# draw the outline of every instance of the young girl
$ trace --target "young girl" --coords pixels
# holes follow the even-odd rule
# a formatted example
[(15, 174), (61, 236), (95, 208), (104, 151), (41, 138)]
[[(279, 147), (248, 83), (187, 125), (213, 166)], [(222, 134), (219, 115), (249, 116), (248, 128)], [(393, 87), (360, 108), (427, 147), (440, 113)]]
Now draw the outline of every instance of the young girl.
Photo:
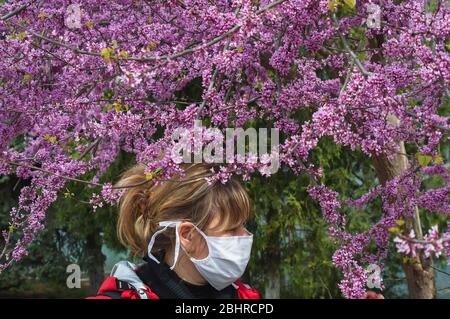
[(115, 265), (110, 276), (102, 284), (95, 299), (123, 298), (130, 299), (189, 298), (221, 298), (258, 299), (260, 293), (239, 281), (244, 272), (250, 257), (253, 235), (247, 231), (244, 225), (251, 215), (251, 205), (246, 191), (237, 180), (231, 179), (225, 184), (219, 183), (209, 184), (205, 178), (211, 175), (212, 164), (182, 164), (185, 174), (157, 184), (147, 183), (143, 165), (138, 165), (125, 172), (118, 183), (119, 186), (141, 185), (127, 188), (121, 197), (118, 224), (118, 234), (120, 241), (138, 255), (143, 256), (145, 263), (137, 267), (130, 262), (122, 261)]

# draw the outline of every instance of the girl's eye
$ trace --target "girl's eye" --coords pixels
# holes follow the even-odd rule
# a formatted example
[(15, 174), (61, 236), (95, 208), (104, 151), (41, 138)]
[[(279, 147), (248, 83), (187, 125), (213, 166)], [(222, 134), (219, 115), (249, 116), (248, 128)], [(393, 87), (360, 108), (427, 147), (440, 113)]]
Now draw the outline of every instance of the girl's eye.
[(225, 234), (229, 236), (233, 236), (238, 232), (239, 232), (240, 227), (233, 227), (235, 228), (230, 228), (224, 231), (224, 235)]
[(248, 232), (245, 224), (232, 228), (228, 228), (230, 229), (225, 230), (225, 234), (226, 233), (232, 236), (238, 236), (247, 234)]

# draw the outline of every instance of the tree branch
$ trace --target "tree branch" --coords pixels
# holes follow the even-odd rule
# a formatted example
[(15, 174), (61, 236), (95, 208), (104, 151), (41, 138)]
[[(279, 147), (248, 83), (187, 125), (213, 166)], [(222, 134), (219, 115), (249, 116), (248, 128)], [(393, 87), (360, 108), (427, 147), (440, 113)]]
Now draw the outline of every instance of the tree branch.
[(332, 18), (336, 25), (337, 31), (340, 38), (346, 50), (352, 58), (354, 62), (360, 70), (364, 76), (369, 76), (373, 74), (365, 69), (365, 68), (355, 53), (351, 48), (347, 40), (344, 36), (339, 30), (340, 24), (335, 14), (333, 12), (332, 14)]
[(28, 4), (20, 7), (11, 12), (4, 15), (0, 17), (0, 21), (5, 21), (15, 16), (25, 10), (30, 4)]

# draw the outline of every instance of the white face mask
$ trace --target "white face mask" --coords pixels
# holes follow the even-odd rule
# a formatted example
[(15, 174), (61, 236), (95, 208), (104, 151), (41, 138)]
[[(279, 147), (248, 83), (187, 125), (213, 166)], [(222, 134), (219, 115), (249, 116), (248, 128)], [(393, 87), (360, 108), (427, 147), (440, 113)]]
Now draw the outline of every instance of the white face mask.
[[(243, 236), (208, 236), (201, 231), (197, 226), (193, 225), (197, 230), (205, 239), (209, 253), (207, 257), (203, 259), (197, 259), (189, 257), (201, 275), (216, 289), (220, 291), (231, 284), (242, 276), (248, 263), (250, 256), (253, 239), (253, 234), (249, 233), (249, 235)], [(178, 227), (182, 221), (167, 221), (160, 222), (160, 226), (164, 228), (155, 232), (150, 241), (148, 248), (148, 253), (149, 257), (159, 263), (157, 259), (151, 252), (156, 236), (170, 227), (175, 227), (176, 237), (174, 262), (170, 269), (174, 268), (178, 258), (180, 246)]]

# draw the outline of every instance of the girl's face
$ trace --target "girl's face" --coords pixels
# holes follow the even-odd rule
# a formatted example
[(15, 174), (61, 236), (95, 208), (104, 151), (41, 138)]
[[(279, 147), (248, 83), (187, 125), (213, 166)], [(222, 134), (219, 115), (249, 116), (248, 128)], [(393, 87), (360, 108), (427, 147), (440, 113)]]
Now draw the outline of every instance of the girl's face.
[[(205, 238), (197, 230), (191, 222), (183, 222), (178, 227), (179, 240), (182, 247), (178, 261), (174, 269), (178, 276), (185, 281), (195, 285), (203, 285), (207, 283), (204, 277), (199, 272), (189, 257), (197, 259), (203, 259), (209, 256), (208, 247)], [(233, 229), (227, 229), (221, 226), (220, 216), (216, 216), (204, 232), (208, 236), (215, 236), (219, 237), (226, 236), (244, 236), (249, 235), (249, 233), (243, 224)], [(168, 265), (173, 265), (174, 256), (173, 252), (168, 251), (165, 256), (165, 260)]]
[[(177, 227), (179, 242), (182, 248), (180, 251), (180, 255), (173, 270), (175, 271), (180, 278), (189, 283), (196, 285), (203, 285), (207, 283), (207, 281), (200, 273), (197, 267), (193, 264), (193, 259), (201, 260), (209, 256), (208, 246), (205, 238), (204, 237), (191, 222), (182, 222)], [(247, 230), (243, 224), (233, 229), (227, 229), (221, 226), (220, 217), (216, 217), (211, 222), (207, 229), (203, 230), (206, 236), (213, 237), (240, 236), (246, 236), (251, 235)], [(167, 265), (174, 265), (174, 250), (165, 253), (165, 261)]]

